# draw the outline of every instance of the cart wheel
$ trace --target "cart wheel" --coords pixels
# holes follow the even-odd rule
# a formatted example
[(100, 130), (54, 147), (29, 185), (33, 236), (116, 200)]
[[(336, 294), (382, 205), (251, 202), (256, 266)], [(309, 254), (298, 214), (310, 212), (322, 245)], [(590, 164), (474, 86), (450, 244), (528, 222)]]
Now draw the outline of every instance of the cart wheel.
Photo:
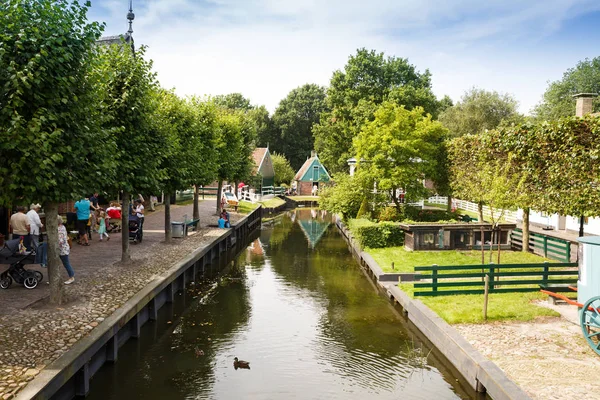
[(4, 289), (8, 289), (11, 286), (12, 282), (12, 278), (8, 275), (5, 276), (1, 278), (0, 279), (0, 288)]
[(584, 336), (589, 346), (600, 356), (600, 296), (597, 296), (590, 299), (586, 302), (580, 312), (580, 322)]
[(39, 271), (31, 271), (33, 272), (35, 277), (38, 281), (39, 282), (43, 281), (43, 274)]
[(38, 286), (38, 281), (34, 275), (32, 274), (24, 279), (23, 284), (27, 289), (33, 289)]

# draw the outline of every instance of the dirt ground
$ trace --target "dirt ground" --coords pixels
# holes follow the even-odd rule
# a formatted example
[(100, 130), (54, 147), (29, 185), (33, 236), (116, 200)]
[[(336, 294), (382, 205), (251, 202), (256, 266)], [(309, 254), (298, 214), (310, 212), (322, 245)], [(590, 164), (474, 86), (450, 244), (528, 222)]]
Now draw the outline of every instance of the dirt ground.
[(511, 379), (517, 383), (534, 399), (600, 399), (600, 357), (588, 345), (576, 320), (576, 307), (567, 305), (550, 306), (564, 316), (549, 318), (541, 318), (531, 322), (502, 322), (479, 325), (461, 324), (454, 326), (470, 343), (486, 357), (498, 365)]

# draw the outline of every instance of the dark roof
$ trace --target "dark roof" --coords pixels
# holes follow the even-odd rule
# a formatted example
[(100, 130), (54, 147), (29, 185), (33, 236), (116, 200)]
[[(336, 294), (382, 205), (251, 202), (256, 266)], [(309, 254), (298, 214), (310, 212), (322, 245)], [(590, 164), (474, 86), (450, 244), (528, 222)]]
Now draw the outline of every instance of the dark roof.
[(120, 44), (124, 41), (129, 44), (132, 39), (132, 36), (126, 33), (126, 34), (117, 35), (111, 36), (105, 36), (100, 38), (96, 43), (103, 45), (107, 45)]

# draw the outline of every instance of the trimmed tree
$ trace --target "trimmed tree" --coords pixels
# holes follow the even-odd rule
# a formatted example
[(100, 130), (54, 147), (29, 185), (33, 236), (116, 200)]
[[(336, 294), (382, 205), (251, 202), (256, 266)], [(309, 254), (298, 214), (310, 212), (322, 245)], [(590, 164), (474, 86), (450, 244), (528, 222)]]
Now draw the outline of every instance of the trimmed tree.
[(140, 193), (156, 193), (166, 174), (161, 163), (165, 156), (164, 151), (168, 147), (166, 137), (157, 125), (155, 111), (158, 106), (158, 83), (152, 69), (152, 62), (145, 59), (145, 47), (139, 49), (134, 53), (123, 41), (123, 44), (105, 46), (101, 48), (103, 66), (107, 80), (106, 108), (109, 114), (110, 120), (106, 126), (112, 130), (117, 149), (113, 156), (118, 164), (118, 173), (114, 189), (122, 191), (123, 202), (122, 207), (122, 262), (128, 262), (130, 258), (128, 233), (130, 196)]
[(104, 100), (106, 80), (102, 70), (97, 67), (95, 53), (97, 49), (94, 44), (101, 34), (102, 26), (97, 23), (88, 23), (87, 14), (90, 4), (64, 0), (10, 0), (4, 2), (0, 14), (0, 153), (0, 203), (10, 204), (16, 199), (41, 201), (44, 205), (48, 238), (48, 269), (50, 284), (50, 302), (60, 305), (63, 296), (60, 272), (57, 225), (58, 203), (70, 200), (112, 182), (114, 166), (111, 155), (115, 150), (113, 138), (102, 126), (105, 115)]

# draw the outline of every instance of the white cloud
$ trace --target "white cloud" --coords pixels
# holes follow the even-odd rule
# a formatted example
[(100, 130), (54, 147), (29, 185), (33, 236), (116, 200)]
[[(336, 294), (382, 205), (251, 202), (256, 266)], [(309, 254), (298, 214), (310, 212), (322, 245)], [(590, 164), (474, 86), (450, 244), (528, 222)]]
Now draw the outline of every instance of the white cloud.
[[(291, 89), (308, 82), (327, 85), (333, 71), (343, 67), (349, 55), (360, 47), (372, 48), (390, 55), (406, 57), (421, 70), (428, 68), (432, 72), (434, 89), (438, 96), (448, 94), (456, 100), (470, 87), (476, 86), (515, 94), (525, 113), (539, 100), (548, 80), (558, 79), (564, 70), (589, 55), (552, 47), (545, 38), (560, 29), (568, 19), (599, 9), (600, 5), (590, 0), (497, 0), (415, 1), (353, 0), (307, 1), (289, 0), (133, 0), (136, 17), (134, 27), (136, 43), (147, 44), (163, 87), (175, 87), (179, 94), (216, 94), (241, 92), (257, 104), (264, 104), (272, 111)], [(107, 35), (126, 31), (126, 1), (103, 0), (95, 2), (93, 7), (102, 6), (102, 17), (107, 19)]]

